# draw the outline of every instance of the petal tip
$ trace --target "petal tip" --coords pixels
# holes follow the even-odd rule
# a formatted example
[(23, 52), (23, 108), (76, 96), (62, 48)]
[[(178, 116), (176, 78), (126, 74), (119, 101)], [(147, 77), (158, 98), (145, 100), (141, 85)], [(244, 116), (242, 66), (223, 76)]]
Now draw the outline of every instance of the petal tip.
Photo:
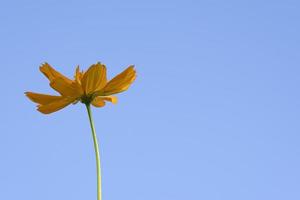
[(44, 68), (49, 66), (50, 65), (46, 62), (44, 62), (40, 64), (39, 69), (42, 70)]
[(52, 112), (47, 112), (41, 109), (40, 109), (39, 105), (38, 108), (36, 110), (43, 114), (48, 115)]
[(29, 98), (29, 99), (33, 101), (32, 94), (34, 93), (30, 92), (24, 92), (24, 95)]

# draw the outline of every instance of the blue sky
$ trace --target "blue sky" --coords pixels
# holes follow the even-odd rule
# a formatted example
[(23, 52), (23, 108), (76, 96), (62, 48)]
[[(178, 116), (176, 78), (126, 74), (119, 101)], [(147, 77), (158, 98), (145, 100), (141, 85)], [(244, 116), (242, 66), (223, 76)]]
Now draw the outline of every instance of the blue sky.
[(300, 54), (299, 1), (232, 1), (169, 1), (139, 1), (135, 0), (121, 1), (11, 1), (1, 2), (0, 11), (1, 37), (0, 60), (2, 76), (0, 87), (2, 91), (0, 125), (0, 199), (13, 200), (17, 199), (36, 200), (70, 199), (75, 200), (96, 199), (95, 161), (92, 140), (85, 108), (82, 104), (72, 105), (59, 112), (45, 116), (35, 111), (35, 105), (23, 96), (24, 91), (32, 91), (56, 94), (50, 88), (46, 79), (38, 70), (39, 65), (46, 61), (68, 76), (72, 77), (76, 64), (85, 69), (99, 60), (108, 66), (108, 76), (112, 77), (131, 64), (135, 64), (138, 72), (138, 79), (127, 92), (119, 95), (119, 104), (93, 110), (97, 131), (101, 145), (103, 182), (103, 200), (117, 200), (121, 199), (136, 200), (186, 200), (265, 200), (300, 199), (300, 144), (300, 96), (299, 92)]

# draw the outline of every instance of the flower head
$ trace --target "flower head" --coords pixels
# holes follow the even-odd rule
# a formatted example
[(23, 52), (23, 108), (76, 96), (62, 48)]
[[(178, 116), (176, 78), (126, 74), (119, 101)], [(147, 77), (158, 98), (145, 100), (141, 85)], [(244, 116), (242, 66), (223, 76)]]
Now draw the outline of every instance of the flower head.
[(50, 86), (61, 95), (57, 96), (44, 94), (29, 92), (25, 92), (26, 96), (32, 101), (38, 104), (37, 106), (37, 110), (45, 114), (49, 114), (57, 111), (72, 103), (75, 103), (79, 101), (85, 104), (91, 104), (97, 107), (103, 107), (106, 101), (117, 103), (117, 97), (111, 95), (122, 92), (128, 89), (136, 77), (136, 72), (133, 65), (132, 65), (109, 81), (107, 80), (106, 73), (106, 66), (98, 62), (98, 63), (91, 65), (86, 72), (82, 71), (77, 66), (73, 80), (70, 79), (58, 72), (47, 63), (45, 63), (40, 66), (40, 71), (50, 80)]

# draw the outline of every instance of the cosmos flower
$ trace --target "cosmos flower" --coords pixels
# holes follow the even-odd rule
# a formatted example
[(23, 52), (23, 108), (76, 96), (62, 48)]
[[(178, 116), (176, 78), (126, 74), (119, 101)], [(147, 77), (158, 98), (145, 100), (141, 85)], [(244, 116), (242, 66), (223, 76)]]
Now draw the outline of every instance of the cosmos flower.
[(76, 68), (74, 79), (72, 80), (58, 72), (47, 63), (41, 64), (40, 71), (50, 80), (50, 86), (60, 94), (59, 96), (29, 92), (25, 92), (26, 96), (31, 100), (37, 104), (37, 110), (45, 114), (49, 114), (57, 111), (67, 106), (72, 103), (83, 102), (86, 106), (90, 123), (93, 139), (96, 160), (97, 180), (97, 200), (102, 200), (101, 174), (100, 155), (99, 147), (91, 110), (91, 105), (98, 107), (103, 107), (106, 101), (116, 103), (118, 98), (112, 95), (122, 92), (128, 89), (136, 77), (136, 73), (133, 65), (132, 65), (109, 81), (107, 80), (106, 73), (106, 66), (98, 62), (98, 63), (91, 65), (86, 72), (80, 71), (79, 67)]
[(132, 65), (109, 81), (107, 79), (106, 70), (106, 66), (98, 61), (98, 63), (91, 65), (86, 72), (80, 71), (79, 67), (76, 68), (74, 79), (72, 80), (63, 75), (50, 66), (47, 62), (40, 66), (40, 71), (50, 80), (50, 86), (60, 94), (59, 96), (29, 92), (25, 92), (26, 96), (32, 101), (38, 104), (37, 106), (37, 110), (44, 114), (49, 114), (57, 111), (73, 103), (81, 102), (87, 105), (91, 104), (96, 107), (103, 107), (107, 101), (113, 103), (117, 103), (117, 97), (112, 95), (122, 92), (128, 89), (136, 77), (136, 72), (133, 65)]

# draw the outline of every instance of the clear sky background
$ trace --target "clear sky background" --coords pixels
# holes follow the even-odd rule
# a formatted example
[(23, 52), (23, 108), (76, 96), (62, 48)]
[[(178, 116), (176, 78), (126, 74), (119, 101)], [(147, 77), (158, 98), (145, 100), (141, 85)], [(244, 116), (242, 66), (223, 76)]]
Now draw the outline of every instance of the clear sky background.
[(72, 105), (61, 111), (50, 115), (43, 115), (35, 110), (35, 105), (24, 96), (25, 90), (55, 94), (48, 85), (47, 79), (37, 69), (41, 63), (46, 61), (71, 78), (78, 63), (84, 69), (99, 60), (108, 66), (108, 77), (112, 77), (134, 63), (138, 72), (138, 79), (127, 92), (119, 95), (119, 103), (115, 105), (108, 104), (104, 109), (93, 109), (97, 131), (101, 145), (103, 176), (103, 200), (283, 200), (300, 200), (300, 96), (299, 92), (300, 78), (300, 4), (298, 0), (234, 1), (195, 1), (157, 0), (147, 1), (129, 0), (89, 1), (2, 1), (0, 7), (1, 66), (0, 167), (0, 200), (96, 200), (96, 186), (95, 161), (91, 133), (84, 104)]

